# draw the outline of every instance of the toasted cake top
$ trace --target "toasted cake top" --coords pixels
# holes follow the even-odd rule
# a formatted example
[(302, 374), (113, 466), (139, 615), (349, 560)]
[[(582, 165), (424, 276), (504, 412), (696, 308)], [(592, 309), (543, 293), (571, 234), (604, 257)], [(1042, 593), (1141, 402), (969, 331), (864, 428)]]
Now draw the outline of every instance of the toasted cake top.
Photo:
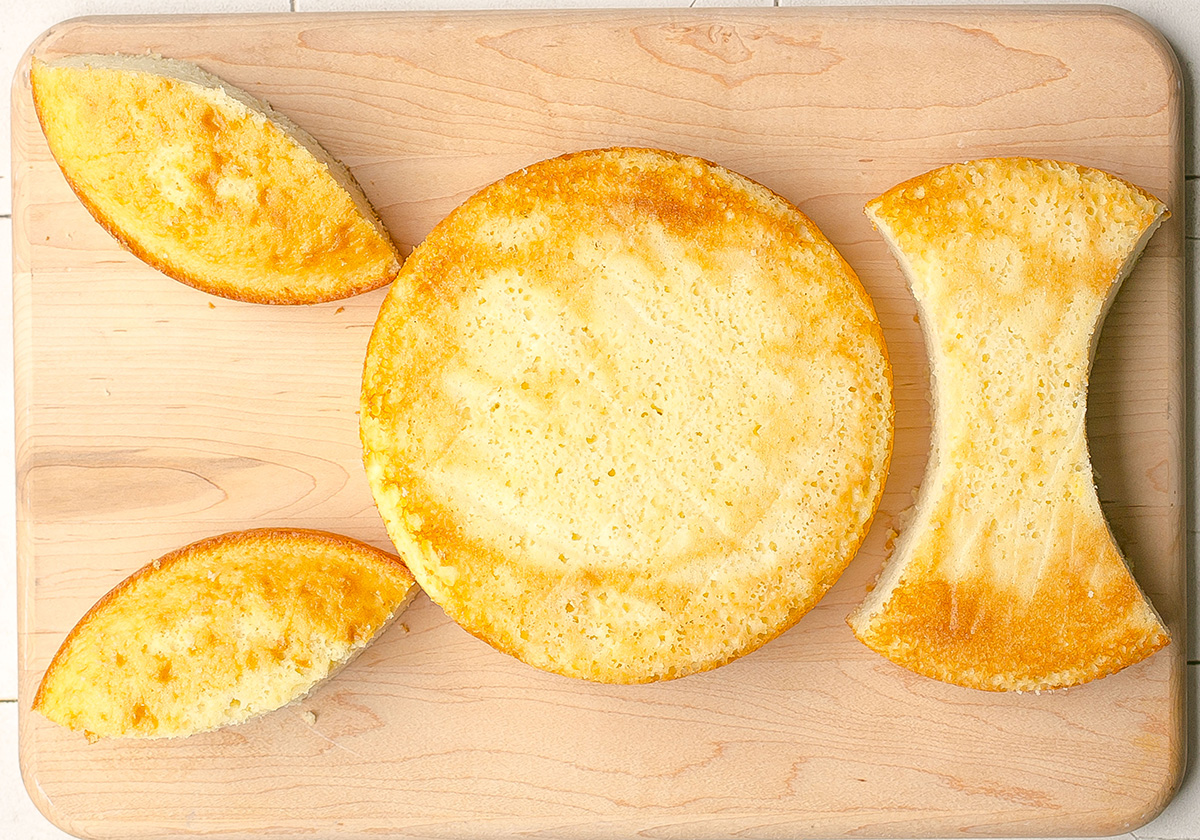
[(86, 732), (89, 737), (176, 737), (238, 723), (297, 700), (363, 647), (403, 608), (415, 590), (413, 578), (399, 558), (352, 539), (321, 532), (293, 529), (261, 529), (221, 535), (194, 543), (148, 564), (109, 592), (75, 625), (50, 663), (32, 707), (60, 725)]
[(833, 583), (859, 547), (881, 495), (893, 437), (890, 371), (879, 324), (865, 291), (835, 249), (800, 211), (758, 184), (706, 161), (649, 149), (606, 149), (566, 155), (514, 173), (472, 197), (435, 228), (409, 259), (383, 305), (368, 348), (362, 391), (362, 433), (366, 471), (390, 535), (426, 592), (466, 629), (530, 664), (570, 676), (609, 682), (638, 682), (675, 677), (716, 666), (757, 647), (797, 621)]
[(914, 513), (877, 585), (849, 622), (863, 642), (912, 670), (956, 684), (995, 690), (1058, 688), (1103, 676), (1143, 658), (1168, 642), (1166, 630), (1132, 578), (1108, 529), (1095, 492), (1086, 439), (1085, 410), (1091, 357), (1102, 318), (1117, 288), (1165, 211), (1163, 204), (1136, 187), (1103, 172), (1051, 160), (995, 159), (948, 166), (901, 184), (868, 204), (866, 211), (895, 250), (918, 302), (935, 380), (933, 450)]
[(34, 59), (30, 78), (36, 110), (51, 151), (73, 189), (94, 217), (130, 251), (173, 278), (213, 294), (257, 303), (311, 303), (342, 298), (387, 284), (399, 269), (400, 256), (352, 176), (306, 133), (262, 103), (188, 63), (145, 56), (74, 56), (49, 63)]

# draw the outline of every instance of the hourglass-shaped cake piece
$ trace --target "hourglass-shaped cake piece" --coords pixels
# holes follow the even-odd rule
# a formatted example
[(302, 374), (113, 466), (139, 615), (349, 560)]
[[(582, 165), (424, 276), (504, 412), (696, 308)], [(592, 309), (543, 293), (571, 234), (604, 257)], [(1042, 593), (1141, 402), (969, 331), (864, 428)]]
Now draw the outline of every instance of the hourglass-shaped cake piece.
[(1151, 195), (1106, 173), (1063, 163), (1025, 159), (992, 159), (944, 167), (899, 185), (868, 204), (865, 212), (890, 244), (916, 297), (931, 363), (934, 417), (930, 459), (914, 511), (876, 585), (848, 621), (857, 638), (892, 661), (926, 676), (969, 687), (999, 691), (1053, 689), (1102, 677), (1141, 660), (1168, 643), (1168, 632), (1128, 570), (1097, 501), (1085, 433), (1086, 392), (1092, 356), (1103, 316), (1139, 253), (1167, 210)]

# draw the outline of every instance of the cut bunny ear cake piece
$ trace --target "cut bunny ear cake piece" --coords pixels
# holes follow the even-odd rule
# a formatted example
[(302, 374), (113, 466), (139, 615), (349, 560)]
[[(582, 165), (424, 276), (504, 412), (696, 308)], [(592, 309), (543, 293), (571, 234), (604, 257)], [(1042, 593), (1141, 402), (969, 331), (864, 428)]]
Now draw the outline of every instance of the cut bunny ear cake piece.
[(127, 249), (172, 278), (215, 295), (255, 303), (304, 304), (340, 299), (388, 284), (401, 266), (399, 253), (355, 179), (308, 134), (263, 103), (187, 62), (142, 55), (81, 55), (48, 62), (34, 59), (31, 70), (32, 99), (51, 151), (75, 193), (99, 223)]
[(186, 736), (242, 722), (300, 699), (352, 659), (402, 611), (417, 590), (412, 575), (397, 557), (355, 540), (323, 532), (293, 529), (260, 529), (222, 535), (197, 542), (149, 563), (102, 598), (71, 631), (48, 667), (32, 707), (57, 724), (85, 733), (90, 740), (109, 737), (164, 738)]
[(1146, 192), (1103, 172), (1064, 163), (1017, 158), (984, 160), (941, 168), (900, 185), (867, 204), (866, 213), (892, 247), (916, 298), (932, 364), (934, 421), (930, 460), (914, 511), (875, 587), (847, 621), (861, 642), (908, 669), (946, 682), (995, 691), (1056, 689), (1105, 676), (1146, 658), (1169, 642), (1168, 631), (1132, 576), (1105, 521), (1095, 490), (1085, 434), (1085, 407), (1092, 354), (1106, 309), (1147, 241), (1166, 213), (1165, 205)]

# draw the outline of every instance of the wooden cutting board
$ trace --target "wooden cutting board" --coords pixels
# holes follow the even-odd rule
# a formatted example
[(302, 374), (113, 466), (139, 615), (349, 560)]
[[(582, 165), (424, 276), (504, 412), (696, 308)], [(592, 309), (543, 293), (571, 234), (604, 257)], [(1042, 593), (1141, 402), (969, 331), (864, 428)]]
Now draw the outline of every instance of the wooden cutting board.
[[(285, 112), (352, 168), (398, 242), (413, 246), (443, 214), (481, 186), (519, 167), (562, 152), (614, 144), (651, 145), (704, 156), (755, 178), (801, 206), (859, 272), (881, 315), (894, 365), (898, 424), (892, 472), (877, 522), (861, 553), (826, 599), (786, 635), (730, 666), (670, 683), (627, 687), (593, 685), (534, 671), (465, 634), (424, 598), (347, 670), (300, 704), (234, 729), (172, 742), (88, 743), (28, 710), (43, 669), (71, 626), (108, 588), (151, 559), (202, 536), (257, 525), (316, 526), (388, 546), (360, 464), (356, 414), (361, 358), (383, 292), (312, 308), (269, 308), (212, 298), (163, 277), (120, 249), (81, 208), (50, 158), (33, 114), (25, 65), (13, 89), (15, 304), (22, 772), (37, 804), (60, 826), (91, 837), (316, 835), (321, 836), (655, 838), (1096, 834), (1128, 831), (1157, 814), (1173, 793), (1183, 768), (1184, 698), (1182, 109), (1179, 67), (1162, 39), (1126, 13), (1095, 9), (808, 9), (763, 7), (731, 10), (494, 12), (79, 19), (51, 29), (32, 53), (149, 52), (195, 61)], [(928, 371), (913, 302), (895, 263), (862, 214), (862, 203), (897, 182), (947, 162), (991, 155), (1052, 156), (1110, 170), (1156, 193), (1173, 211), (1121, 292), (1102, 332), (1092, 382), (1088, 424), (1099, 489), (1118, 540), (1177, 643), (1122, 674), (1064, 692), (1002, 696), (944, 685), (899, 669), (856, 642), (843, 621), (879, 570), (888, 537), (924, 473), (929, 434)]]

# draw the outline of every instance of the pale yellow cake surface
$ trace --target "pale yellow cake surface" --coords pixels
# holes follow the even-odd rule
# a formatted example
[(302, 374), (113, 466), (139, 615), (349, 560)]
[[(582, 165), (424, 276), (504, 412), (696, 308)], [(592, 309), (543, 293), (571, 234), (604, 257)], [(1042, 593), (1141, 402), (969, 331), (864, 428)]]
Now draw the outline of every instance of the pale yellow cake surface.
[(1085, 433), (1085, 411), (1092, 352), (1107, 305), (1166, 209), (1156, 198), (1109, 174), (1064, 163), (1024, 159), (995, 159), (948, 166), (901, 184), (868, 204), (867, 213), (894, 249), (919, 305), (934, 381), (934, 431), (929, 465), (915, 508), (877, 585), (849, 621), (861, 641), (905, 667), (944, 681), (990, 690), (1052, 689), (1092, 680), (1139, 661), (1167, 643), (1168, 633), (1128, 570), (1106, 524), (1094, 487)]
[(380, 311), (365, 360), (361, 426), (368, 477), (390, 535), (427, 594), (467, 630), (532, 665), (569, 676), (619, 684), (677, 677), (718, 666), (767, 642), (804, 616), (838, 578), (865, 536), (883, 488), (893, 435), (890, 369), (876, 312), (855, 275), (817, 228), (794, 207), (756, 183), (699, 159), (645, 149), (608, 149), (562, 156), (514, 173), (472, 197), (435, 228), (406, 264)]
[(327, 533), (295, 529), (259, 529), (202, 540), (156, 560), (125, 580), (96, 604), (72, 630), (49, 665), (32, 707), (53, 721), (95, 739), (105, 737), (159, 738), (185, 736), (240, 722), (298, 700), (364, 647), (407, 603), (416, 590), (412, 575), (397, 557), (355, 540)]
[(30, 72), (34, 101), (49, 147), (73, 189), (95, 218), (131, 252), (175, 279), (216, 295), (259, 303), (312, 303), (345, 297), (390, 283), (400, 265), (399, 254), (350, 174), (316, 145), (316, 141), (261, 103), (187, 63), (142, 56), (75, 56), (49, 63), (35, 59)]

